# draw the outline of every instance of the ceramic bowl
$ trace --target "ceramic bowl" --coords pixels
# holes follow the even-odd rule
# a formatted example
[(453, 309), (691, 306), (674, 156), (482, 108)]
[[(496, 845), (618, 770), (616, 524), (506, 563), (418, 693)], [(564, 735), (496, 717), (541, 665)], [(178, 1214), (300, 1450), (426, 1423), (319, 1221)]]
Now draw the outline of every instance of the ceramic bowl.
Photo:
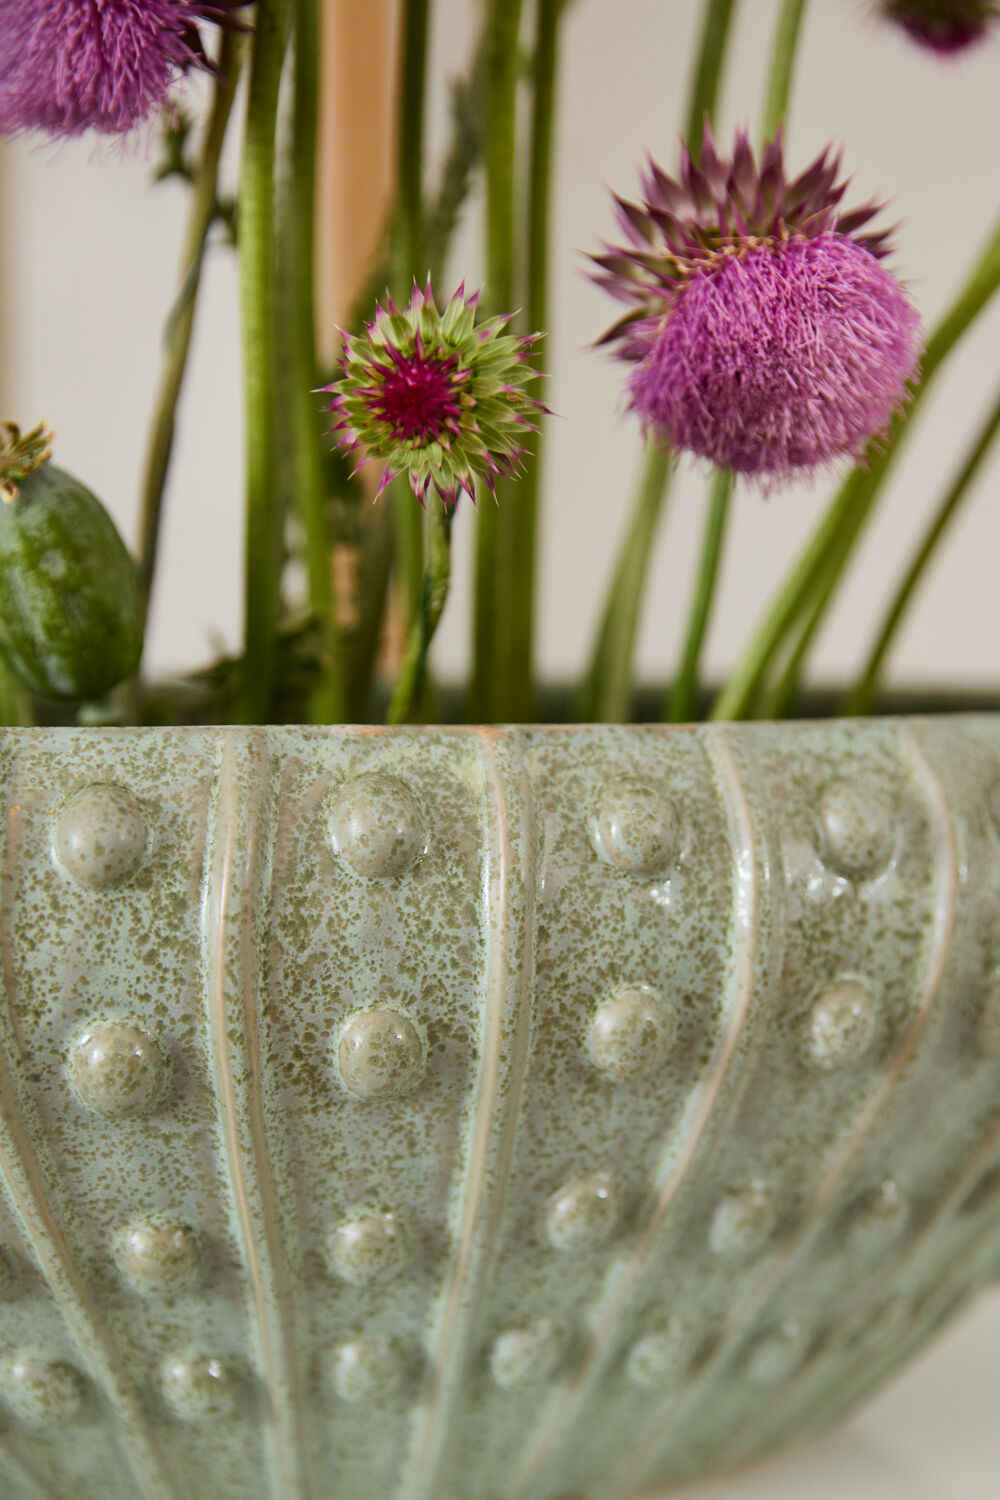
[(710, 728), (37, 730), (2, 735), (4, 841), (0, 940), (5, 998), (0, 1030), (0, 1493), (15, 1500), (529, 1500), (618, 1495), (745, 1462), (835, 1422), (925, 1342), (1000, 1266), (1000, 716)]

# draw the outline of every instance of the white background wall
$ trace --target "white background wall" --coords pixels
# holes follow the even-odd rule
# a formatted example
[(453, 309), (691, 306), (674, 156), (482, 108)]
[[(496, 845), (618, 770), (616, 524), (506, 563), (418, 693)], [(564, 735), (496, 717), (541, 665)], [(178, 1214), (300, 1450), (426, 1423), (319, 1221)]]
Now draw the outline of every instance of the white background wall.
[[(578, 671), (631, 494), (639, 447), (635, 425), (622, 411), (620, 366), (586, 347), (608, 321), (609, 304), (581, 275), (581, 257), (611, 226), (605, 183), (629, 193), (644, 149), (672, 163), (698, 15), (697, 0), (576, 0), (566, 24), (558, 137), (550, 403), (560, 414), (548, 444), (541, 601), (541, 662), (548, 676)], [(55, 148), (18, 142), (5, 147), (3, 375), (5, 410), (26, 424), (44, 414), (58, 429), (60, 461), (93, 484), (134, 538), (140, 457), (158, 360), (160, 328), (173, 286), (185, 194), (178, 184), (149, 188), (149, 146), (107, 149), (87, 142)], [(873, 21), (866, 0), (811, 0), (790, 127), (790, 163), (801, 166), (830, 139), (843, 143), (857, 198), (881, 193), (900, 226), (896, 266), (931, 324), (955, 290), (1000, 208), (996, 150), (1000, 134), (1000, 39), (966, 59), (944, 64)], [(151, 663), (162, 670), (197, 663), (217, 640), (236, 645), (240, 611), (240, 458), (235, 280), (222, 250), (211, 264), (170, 498), (161, 581), (152, 625)], [(919, 435), (910, 443), (814, 657), (817, 678), (844, 678), (857, 665), (884, 596), (1000, 379), (1000, 299), (966, 342), (930, 402)], [(948, 542), (900, 642), (892, 674), (899, 681), (996, 684), (999, 450)], [(717, 614), (708, 644), (708, 668), (717, 675), (729, 667), (779, 576), (818, 516), (832, 488), (828, 482), (762, 500), (750, 490), (738, 494)], [(640, 643), (641, 672), (663, 679), (676, 655), (705, 499), (704, 476), (684, 465), (657, 547)], [(737, 121), (755, 123), (774, 7), (772, 0), (743, 0), (722, 116), (723, 139)], [(440, 81), (462, 66), (477, 25), (477, 0), (436, 0), (433, 75)], [(465, 553), (476, 518), (469, 512), (460, 527), (458, 581), (440, 641), (439, 660), (448, 672), (466, 660), (469, 593)], [(457, 247), (453, 274), (480, 277), (479, 256), (471, 233)]]
[[(133, 540), (142, 445), (179, 246), (185, 192), (174, 184), (150, 190), (148, 150), (14, 144), (1, 149), (4, 281), (0, 373), (5, 413), (27, 424), (45, 415), (58, 429), (58, 459), (97, 488)], [(621, 371), (587, 347), (609, 317), (604, 300), (579, 274), (579, 254), (611, 228), (605, 183), (631, 193), (642, 151), (673, 161), (698, 8), (695, 0), (577, 0), (566, 26), (558, 141), (550, 404), (561, 414), (550, 439), (541, 610), (541, 664), (554, 677), (578, 671), (627, 505), (637, 460), (637, 432), (621, 411)], [(863, 0), (811, 0), (790, 130), (790, 162), (801, 165), (830, 139), (842, 142), (858, 199), (882, 193), (901, 224), (897, 265), (930, 323), (944, 307), (1000, 209), (1000, 39), (970, 58), (944, 65), (874, 24)], [(708, 1496), (855, 1496), (860, 1500), (976, 1500), (995, 1491), (998, 1312), (996, 1298), (840, 1435), (766, 1476), (703, 1491)], [(236, 646), (240, 613), (240, 453), (235, 280), (222, 251), (210, 266), (171, 493), (151, 644), (152, 665), (169, 670), (200, 662), (216, 641)], [(844, 678), (857, 664), (887, 585), (901, 566), (1000, 378), (1000, 301), (969, 338), (930, 401), (920, 433), (908, 448), (814, 658), (818, 678)], [(1000, 451), (976, 487), (900, 642), (893, 675), (900, 681), (999, 684), (997, 560), (1000, 553)], [(707, 662), (716, 675), (730, 666), (771, 589), (820, 513), (831, 486), (761, 498), (740, 492)], [(639, 650), (644, 675), (663, 678), (675, 657), (704, 502), (703, 477), (684, 467), (657, 550)], [(758, 116), (761, 72), (775, 7), (771, 0), (743, 0), (720, 133)], [(459, 68), (476, 30), (476, 0), (437, 0), (434, 67), (439, 78)], [(441, 664), (455, 671), (466, 658), (468, 575), (460, 563), (455, 595), (441, 637)], [(455, 252), (454, 276), (481, 274), (473, 234)], [(474, 515), (462, 517), (460, 551), (468, 546)]]

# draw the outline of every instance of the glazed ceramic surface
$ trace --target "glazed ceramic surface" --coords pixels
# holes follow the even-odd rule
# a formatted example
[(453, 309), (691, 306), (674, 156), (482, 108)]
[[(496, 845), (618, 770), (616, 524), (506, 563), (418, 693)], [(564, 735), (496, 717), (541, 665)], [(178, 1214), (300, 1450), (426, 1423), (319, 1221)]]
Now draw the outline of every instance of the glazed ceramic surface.
[(5, 1002), (0, 1020), (0, 1493), (8, 1500), (521, 1500), (615, 1495), (748, 1460), (833, 1422), (920, 1345), (1000, 1268), (1000, 718), (698, 729), (19, 731), (1, 737), (5, 822), (0, 938)]

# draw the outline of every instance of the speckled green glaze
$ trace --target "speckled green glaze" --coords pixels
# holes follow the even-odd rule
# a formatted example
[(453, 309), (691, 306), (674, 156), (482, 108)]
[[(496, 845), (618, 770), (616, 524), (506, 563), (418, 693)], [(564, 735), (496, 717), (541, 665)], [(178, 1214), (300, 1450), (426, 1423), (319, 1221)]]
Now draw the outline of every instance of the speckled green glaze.
[(503, 730), (17, 730), (0, 736), (5, 818), (0, 923), (0, 1495), (11, 1500), (523, 1500), (615, 1496), (754, 1459), (840, 1419), (1000, 1272), (1000, 717), (776, 726)]

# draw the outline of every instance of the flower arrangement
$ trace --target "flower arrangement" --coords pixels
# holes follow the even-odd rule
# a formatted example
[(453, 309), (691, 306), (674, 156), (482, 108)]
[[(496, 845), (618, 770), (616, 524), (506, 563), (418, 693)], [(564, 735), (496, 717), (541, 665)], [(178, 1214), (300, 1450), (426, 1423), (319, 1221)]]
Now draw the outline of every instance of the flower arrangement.
[[(457, 509), (475, 506), (475, 621), (471, 676), (459, 707), (473, 721), (529, 720), (538, 710), (533, 656), (541, 452), (551, 412), (542, 396), (549, 298), (554, 106), (562, 31), (574, 0), (481, 0), (481, 35), (466, 78), (454, 90), (454, 143), (433, 194), (423, 160), (431, 0), (402, 0), (395, 202), (366, 287), (330, 370), (317, 357), (315, 235), (321, 0), (4, 0), (0, 8), (0, 133), (41, 138), (159, 136), (158, 176), (182, 176), (191, 186), (184, 272), (167, 331), (165, 364), (142, 485), (141, 556), (134, 562), (98, 498), (52, 459), (58, 445), (45, 426), (0, 428), (0, 719), (4, 722), (341, 722), (429, 720), (444, 712), (430, 653), (451, 585), (451, 530)], [(646, 447), (645, 468), (573, 712), (581, 719), (625, 720), (635, 711), (634, 647), (652, 537), (677, 454), (689, 453), (713, 475), (683, 652), (662, 707), (665, 719), (773, 717), (793, 710), (809, 648), (937, 371), (1000, 286), (1000, 230), (972, 265), (950, 310), (927, 336), (876, 203), (854, 203), (832, 146), (809, 164), (795, 162), (785, 122), (807, 0), (781, 0), (772, 46), (759, 139), (719, 137), (714, 117), (736, 0), (706, 0), (677, 161), (644, 160), (635, 196), (613, 194), (616, 237), (587, 247), (591, 277), (607, 292), (614, 321), (593, 333), (624, 365), (624, 403)], [(177, 683), (148, 682), (141, 660), (177, 418), (209, 236), (220, 225), (240, 262), (246, 437), (245, 624), (242, 650)], [(796, 475), (821, 484), (832, 472), (839, 488), (721, 691), (707, 696), (700, 666), (734, 494), (755, 505)], [(1000, 428), (1000, 405), (980, 429), (886, 612), (865, 668), (842, 710), (864, 712), (876, 703), (887, 654), (913, 593)], [(872, 0), (876, 20), (931, 53), (955, 57), (987, 40), (1000, 12), (990, 0)], [(481, 178), (485, 253), (481, 284), (445, 285), (452, 235)], [(242, 163), (235, 202), (220, 193), (222, 150), (238, 137)], [(195, 70), (211, 81), (203, 118), (185, 112), (184, 77)], [(403, 639), (390, 673), (378, 651), (392, 616)]]

